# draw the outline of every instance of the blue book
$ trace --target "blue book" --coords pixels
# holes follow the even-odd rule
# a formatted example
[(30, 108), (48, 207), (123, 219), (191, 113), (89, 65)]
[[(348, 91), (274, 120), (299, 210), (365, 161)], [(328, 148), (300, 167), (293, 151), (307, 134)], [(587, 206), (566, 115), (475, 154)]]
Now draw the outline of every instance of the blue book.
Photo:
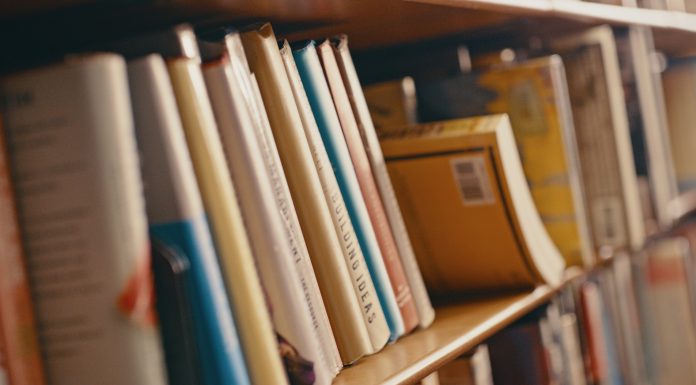
[(314, 43), (310, 42), (303, 47), (292, 52), (313, 113), (335, 174), (348, 211), (377, 292), (389, 326), (392, 340), (396, 339), (405, 333), (404, 323), (391, 285), (375, 233), (364, 201), (343, 134), (342, 130)]
[[(152, 55), (129, 62), (128, 69), (137, 138), (142, 160), (148, 221), (152, 238), (186, 257), (190, 266), (182, 284), (190, 301), (192, 323), (195, 339), (195, 353), (197, 361), (201, 368), (201, 383), (206, 385), (229, 384), (246, 385), (250, 383), (233, 315), (199, 191), (165, 63), (160, 55)], [(170, 377), (176, 372), (175, 363), (167, 362)], [(170, 383), (180, 383), (181, 378), (170, 378)]]

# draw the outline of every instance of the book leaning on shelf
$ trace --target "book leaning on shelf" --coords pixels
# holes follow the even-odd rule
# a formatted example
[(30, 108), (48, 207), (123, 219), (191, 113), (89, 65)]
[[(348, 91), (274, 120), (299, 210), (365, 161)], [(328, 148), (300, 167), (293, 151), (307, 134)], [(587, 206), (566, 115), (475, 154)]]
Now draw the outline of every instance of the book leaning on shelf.
[(420, 83), (418, 89), (420, 116), (427, 121), (473, 116), (488, 113), (508, 113), (526, 177), (536, 206), (548, 232), (569, 264), (591, 266), (595, 260), (583, 197), (584, 193), (565, 74), (562, 61), (555, 55), (443, 79)]
[(395, 129), (382, 133), (381, 143), (387, 165), (425, 281), (431, 291), (438, 294), (485, 289), (491, 290), (515, 287), (530, 287), (542, 282), (553, 284), (560, 282), (564, 274), (565, 262), (546, 231), (535, 207), (524, 175), (508, 118), (504, 114), (483, 117), (446, 121)]
[(6, 129), (23, 236), (30, 268), (29, 272), (48, 382), (55, 385), (94, 384), (166, 384), (166, 378), (153, 306), (147, 227), (129, 97), (126, 64), (119, 55), (97, 54), (71, 58), (61, 63), (8, 76), (0, 80), (0, 92), (8, 102), (4, 108)]

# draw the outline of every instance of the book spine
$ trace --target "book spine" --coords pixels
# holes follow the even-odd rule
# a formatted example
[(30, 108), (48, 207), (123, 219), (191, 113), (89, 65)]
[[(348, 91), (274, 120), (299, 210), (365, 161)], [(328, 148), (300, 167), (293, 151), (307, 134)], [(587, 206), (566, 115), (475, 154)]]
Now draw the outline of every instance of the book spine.
[(382, 256), (379, 246), (360, 187), (340, 125), (327, 83), (323, 75), (320, 62), (312, 42), (306, 46), (293, 52), (294, 57), (313, 112), (317, 121), (321, 136), (325, 146), (351, 218), (355, 227), (357, 237), (366, 260), (391, 332), (391, 338), (396, 339), (405, 333), (405, 326), (400, 311), (397, 299), (390, 280), (385, 262)]
[(253, 129), (253, 123), (240, 91), (233, 83), (231, 66), (226, 58), (204, 64), (203, 71), (229, 167), (236, 186), (242, 212), (256, 259), (257, 266), (272, 309), (271, 313), (276, 330), (286, 347), (297, 352), (283, 355), (287, 367), (293, 365), (306, 366), (297, 379), (293, 370), (288, 371), (291, 382), (300, 381), (307, 377), (315, 378), (316, 384), (329, 384), (334, 375), (327, 365), (328, 361), (320, 345), (320, 326), (317, 314), (318, 303), (311, 301), (317, 297), (311, 293), (313, 276), (308, 276), (304, 266), (308, 260), (286, 226), (288, 207), (287, 202), (281, 207), (276, 199), (276, 195), (263, 161)]
[(340, 274), (346, 274), (340, 244), (334, 229), (328, 205), (324, 199), (320, 180), (312, 158), (310, 149), (303, 131), (301, 121), (280, 56), (274, 34), (270, 25), (266, 24), (259, 29), (242, 33), (242, 41), (249, 64), (257, 79), (263, 102), (267, 107), (268, 118), (281, 161), (285, 166), (284, 170), (299, 217), (301, 225), (310, 254), (317, 269), (320, 287), (324, 293), (333, 293), (331, 301), (327, 300), (327, 305), (339, 346), (351, 347), (351, 351), (341, 350), (342, 358), (345, 363), (354, 361), (371, 350), (370, 340), (356, 340), (355, 330), (343, 327), (346, 309), (350, 309), (346, 299), (353, 295), (351, 287), (338, 285), (332, 279), (337, 270)]
[(0, 317), (0, 372), (6, 371), (5, 376), (15, 385), (40, 385), (45, 383), (34, 314), (25, 264), (25, 255), (22, 245), (9, 166), (2, 122), (0, 116), (0, 250)]
[(129, 97), (125, 63), (121, 57), (109, 53), (79, 58), (54, 66), (7, 78), (2, 86), (2, 93), (11, 100), (22, 101), (7, 108), (7, 129), (17, 187), (22, 228), (27, 248), (28, 262), (48, 382), (54, 385), (93, 384), (113, 385), (128, 384), (145, 384), (162, 385), (166, 382), (152, 302), (152, 286), (147, 231)]
[(347, 39), (344, 35), (334, 48), (343, 79), (358, 126), (370, 163), (387, 215), (399, 252), (416, 305), (421, 327), (428, 327), (436, 316), (426, 288), (401, 212), (386, 166), (374, 125), (373, 124), (365, 97), (357, 75), (347, 43)]
[(165, 63), (159, 55), (151, 55), (128, 63), (129, 80), (137, 140), (142, 158), (142, 171), (148, 219), (152, 239), (183, 252), (190, 262), (191, 292), (187, 293), (192, 300), (196, 344), (204, 382), (209, 385), (238, 382), (237, 376), (248, 376), (240, 343), (211, 236), (194, 172)]
[(182, 58), (169, 60), (167, 64), (196, 176), (203, 200), (204, 207), (210, 221), (213, 239), (221, 263), (223, 275), (233, 308), (253, 383), (283, 384), (287, 382), (279, 356), (277, 342), (250, 247), (229, 171), (225, 162), (224, 153), (198, 60)]
[(419, 325), (418, 313), (397, 247), (372, 171), (350, 104), (336, 60), (331, 43), (327, 40), (323, 43), (317, 49), (331, 93), (346, 143), (358, 181), (379, 246), (401, 314), (406, 333), (412, 330)]
[(335, 175), (330, 165), (326, 151), (304, 89), (289, 45), (286, 41), (281, 51), (282, 56), (299, 109), (305, 131), (321, 181), (325, 197), (331, 209), (332, 218), (342, 247), (344, 259), (350, 273), (350, 280), (361, 308), (364, 321), (372, 343), (373, 349), (378, 350), (387, 343), (389, 336), (389, 329), (371, 277), (356, 235)]

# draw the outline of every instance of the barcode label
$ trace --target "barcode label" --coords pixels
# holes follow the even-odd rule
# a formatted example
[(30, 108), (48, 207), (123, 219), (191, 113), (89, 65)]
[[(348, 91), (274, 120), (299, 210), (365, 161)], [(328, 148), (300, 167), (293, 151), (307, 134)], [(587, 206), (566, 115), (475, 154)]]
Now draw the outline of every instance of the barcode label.
[(450, 161), (454, 176), (462, 201), (464, 205), (482, 205), (494, 203), (494, 198), (485, 165), (484, 157), (478, 156), (477, 157), (455, 158)]

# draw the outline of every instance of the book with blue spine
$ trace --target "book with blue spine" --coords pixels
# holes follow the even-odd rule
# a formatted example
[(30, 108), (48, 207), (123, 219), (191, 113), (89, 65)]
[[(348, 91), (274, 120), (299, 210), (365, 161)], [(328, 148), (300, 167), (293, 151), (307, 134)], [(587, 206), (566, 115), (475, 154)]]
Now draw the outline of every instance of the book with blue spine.
[(129, 79), (138, 143), (142, 158), (142, 170), (145, 188), (146, 208), (151, 237), (184, 254), (190, 261), (190, 274), (187, 278), (187, 287), (191, 289), (189, 295), (193, 306), (192, 313), (198, 356), (203, 383), (210, 385), (223, 383), (250, 384), (227, 294), (203, 206), (169, 78), (164, 60), (158, 55), (150, 55), (130, 62), (128, 66)]
[(310, 103), (311, 108), (314, 114), (331, 163), (335, 173), (349, 213), (354, 225), (356, 234), (372, 277), (391, 332), (391, 340), (397, 339), (405, 333), (404, 323), (392, 288), (377, 240), (358, 182), (333, 102), (316, 50), (314, 42), (310, 42), (302, 47), (293, 51), (299, 73)]

